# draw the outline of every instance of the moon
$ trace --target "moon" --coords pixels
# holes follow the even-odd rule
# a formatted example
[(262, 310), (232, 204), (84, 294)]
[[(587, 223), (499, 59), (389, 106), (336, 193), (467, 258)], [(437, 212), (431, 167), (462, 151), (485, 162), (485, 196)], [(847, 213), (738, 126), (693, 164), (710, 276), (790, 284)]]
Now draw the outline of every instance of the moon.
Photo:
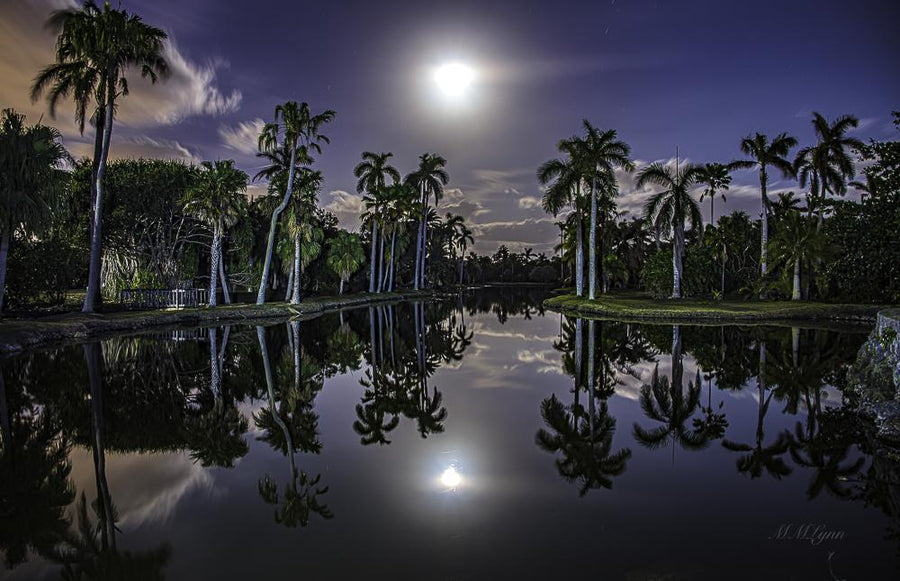
[(449, 489), (456, 489), (461, 484), (462, 478), (456, 468), (451, 466), (446, 469), (441, 475), (440, 479), (442, 484)]
[(439, 87), (446, 94), (452, 96), (460, 95), (467, 89), (474, 79), (474, 71), (470, 68), (460, 63), (448, 63), (437, 68), (434, 75), (435, 80)]

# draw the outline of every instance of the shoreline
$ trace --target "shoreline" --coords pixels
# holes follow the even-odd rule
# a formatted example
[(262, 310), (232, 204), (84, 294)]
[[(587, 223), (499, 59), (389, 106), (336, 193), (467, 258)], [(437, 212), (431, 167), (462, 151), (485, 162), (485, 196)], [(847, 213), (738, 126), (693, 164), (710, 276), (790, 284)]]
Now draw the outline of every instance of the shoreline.
[(33, 319), (14, 319), (0, 320), (0, 358), (18, 354), (27, 350), (72, 342), (79, 342), (89, 338), (136, 334), (186, 326), (212, 326), (227, 323), (247, 324), (272, 319), (313, 318), (323, 313), (368, 305), (439, 296), (444, 293), (431, 290), (408, 291), (308, 298), (297, 305), (281, 302), (266, 303), (262, 305), (250, 304), (237, 304), (179, 309), (163, 309), (90, 314), (70, 313)]
[(771, 302), (721, 302), (685, 299), (681, 300), (661, 300), (632, 296), (604, 295), (592, 301), (569, 294), (547, 298), (543, 303), (544, 307), (558, 313), (573, 314), (591, 318), (604, 318), (630, 322), (680, 323), (717, 325), (722, 323), (783, 324), (789, 322), (834, 322), (848, 324), (873, 324), (880, 310), (892, 308), (886, 305)]

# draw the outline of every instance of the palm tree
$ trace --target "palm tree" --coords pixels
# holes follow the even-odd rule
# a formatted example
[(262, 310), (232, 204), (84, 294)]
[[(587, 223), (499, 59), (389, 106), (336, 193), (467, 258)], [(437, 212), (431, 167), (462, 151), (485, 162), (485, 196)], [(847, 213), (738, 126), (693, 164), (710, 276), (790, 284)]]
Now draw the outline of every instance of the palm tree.
[(416, 171), (406, 176), (404, 183), (419, 189), (422, 214), (420, 219), (416, 250), (416, 262), (414, 278), (414, 289), (417, 290), (425, 285), (426, 249), (429, 209), (429, 200), (433, 195), (436, 205), (443, 196), (443, 188), (449, 181), (449, 176), (444, 167), (448, 161), (438, 154), (425, 153), (419, 156), (419, 165)]
[(799, 171), (801, 186), (805, 187), (807, 178), (811, 181), (812, 197), (818, 209), (818, 227), (821, 228), (822, 218), (822, 204), (828, 193), (841, 196), (846, 193), (847, 182), (855, 177), (855, 165), (847, 150), (859, 150), (865, 146), (861, 140), (846, 135), (850, 130), (858, 127), (859, 123), (858, 119), (851, 115), (844, 115), (831, 122), (818, 112), (814, 112), (812, 123), (817, 140), (817, 145), (802, 149), (798, 154), (795, 165)]
[(809, 265), (814, 258), (819, 258), (826, 250), (826, 241), (824, 237), (807, 218), (803, 217), (798, 210), (791, 210), (780, 224), (776, 235), (769, 245), (776, 264), (793, 265), (793, 277), (792, 300), (796, 301), (801, 300), (801, 271), (803, 263)]
[(797, 146), (797, 139), (785, 133), (781, 133), (771, 140), (765, 134), (757, 133), (743, 139), (740, 145), (741, 151), (751, 159), (733, 161), (729, 166), (733, 168), (747, 168), (758, 167), (759, 171), (760, 191), (762, 203), (761, 224), (762, 239), (761, 244), (761, 276), (765, 279), (767, 272), (768, 218), (770, 204), (767, 193), (769, 166), (780, 170), (785, 177), (791, 177), (795, 174), (793, 165), (786, 159), (791, 148)]
[[(290, 153), (290, 160), (287, 167), (287, 178), (283, 200), (273, 211), (268, 234), (266, 254), (256, 304), (264, 303), (275, 239), (275, 232), (280, 214), (284, 211), (291, 199), (298, 159), (311, 159), (311, 152), (321, 153), (321, 143), (330, 143), (329, 138), (319, 132), (322, 125), (333, 120), (335, 112), (329, 109), (313, 116), (306, 101), (298, 105), (294, 100), (276, 106), (274, 114), (275, 121), (266, 124), (259, 138), (259, 149), (263, 152), (273, 153), (281, 149), (288, 149)], [(283, 141), (279, 145), (278, 138), (281, 133)]]
[(397, 248), (397, 236), (405, 233), (410, 216), (418, 215), (414, 190), (406, 184), (396, 184), (386, 189), (384, 206), (382, 210), (384, 220), (383, 237), (390, 233), (390, 259), (384, 276), (380, 277), (380, 286), (390, 291), (394, 290), (395, 269), (399, 252)]
[(447, 223), (451, 228), (451, 244), (458, 252), (458, 264), (459, 284), (463, 285), (464, 263), (464, 258), (469, 244), (474, 244), (473, 232), (466, 224), (462, 216), (447, 214)]
[(128, 96), (129, 86), (125, 73), (133, 67), (139, 68), (142, 76), (155, 83), (160, 76), (168, 76), (169, 68), (163, 56), (166, 33), (161, 29), (145, 24), (138, 16), (111, 8), (108, 2), (100, 9), (93, 0), (87, 0), (81, 7), (54, 11), (46, 25), (57, 33), (56, 63), (42, 70), (33, 83), (31, 95), (34, 101), (47, 89), (51, 116), (59, 100), (71, 95), (75, 101), (76, 119), (82, 132), (91, 100), (95, 103), (94, 117), (96, 126), (94, 170), (92, 174), (93, 214), (91, 225), (91, 248), (88, 287), (82, 312), (94, 312), (100, 300), (102, 202), (107, 161), (109, 153), (114, 115), (118, 98)]
[(644, 207), (644, 217), (659, 229), (673, 232), (673, 289), (672, 298), (681, 298), (682, 294), (681, 284), (683, 276), (682, 260), (684, 252), (685, 237), (684, 230), (685, 221), (689, 220), (693, 228), (702, 227), (702, 219), (698, 202), (689, 195), (690, 187), (702, 179), (704, 174), (704, 168), (693, 164), (686, 164), (673, 172), (670, 167), (654, 162), (640, 173), (636, 182), (638, 189), (652, 183), (664, 189), (653, 195)]
[(63, 161), (69, 159), (69, 155), (60, 143), (60, 134), (56, 129), (39, 124), (29, 127), (25, 125), (25, 117), (6, 108), (0, 117), (0, 313), (3, 308), (8, 255), (14, 232), (19, 229), (27, 236), (33, 235), (47, 222), (45, 218), (53, 204), (64, 174), (57, 167)]
[(597, 258), (597, 223), (598, 197), (602, 191), (608, 194), (616, 192), (615, 168), (617, 167), (633, 172), (634, 165), (629, 158), (630, 148), (626, 143), (618, 139), (616, 130), (599, 131), (588, 120), (583, 120), (585, 137), (575, 141), (579, 168), (589, 168), (588, 178), (591, 184), (591, 200), (589, 238), (588, 299), (595, 299)]
[[(193, 215), (209, 227), (213, 234), (210, 259), (209, 307), (217, 307), (217, 277), (222, 259), (222, 239), (227, 230), (246, 214), (246, 199), (245, 194), (249, 175), (234, 167), (234, 160), (219, 161), (212, 162), (203, 161), (195, 184), (187, 191), (184, 203), (185, 211)], [(227, 290), (227, 281), (223, 279), (221, 283), (223, 288)]]
[(614, 478), (625, 472), (627, 461), (631, 456), (631, 451), (627, 447), (612, 453), (612, 445), (616, 424), (615, 418), (609, 414), (607, 402), (602, 402), (599, 411), (586, 412), (582, 406), (574, 404), (568, 409), (553, 395), (541, 402), (541, 416), (548, 429), (540, 428), (536, 435), (536, 443), (543, 450), (554, 453), (559, 452), (562, 457), (556, 460), (557, 472), (567, 481), (579, 483), (579, 495), (584, 496), (591, 488), (612, 488)]
[(568, 219), (575, 219), (576, 234), (575, 245), (575, 278), (576, 296), (583, 296), (584, 264), (583, 224), (582, 211), (583, 200), (581, 189), (584, 175), (578, 165), (581, 161), (576, 158), (576, 139), (560, 140), (557, 146), (558, 150), (567, 156), (563, 159), (552, 159), (539, 166), (537, 173), (538, 181), (546, 188), (542, 197), (542, 209), (556, 217), (567, 204), (572, 206), (573, 212)]
[(402, 179), (397, 169), (388, 164), (388, 160), (394, 155), (390, 152), (376, 153), (366, 151), (362, 153), (362, 160), (354, 169), (354, 176), (358, 178), (357, 187), (357, 193), (367, 193), (368, 195), (365, 199), (369, 208), (372, 227), (369, 292), (374, 293), (377, 288), (376, 266), (378, 262), (378, 227), (380, 208), (384, 200), (384, 190), (388, 185), (388, 178), (393, 185)]
[(299, 191), (297, 196), (293, 196), (287, 211), (287, 234), (293, 242), (294, 251), (291, 271), (293, 282), (289, 284), (290, 300), (291, 304), (299, 304), (301, 297), (301, 279), (304, 269), (320, 254), (322, 247), (323, 233), (316, 223), (316, 215), (318, 191), (321, 186), (322, 178), (322, 172), (307, 170), (300, 171), (296, 180)]
[(766, 366), (766, 341), (761, 341), (759, 345), (758, 409), (755, 445), (736, 443), (727, 439), (722, 442), (723, 447), (731, 451), (746, 452), (737, 461), (738, 472), (749, 474), (751, 478), (757, 478), (761, 476), (764, 470), (775, 479), (779, 480), (793, 472), (780, 456), (789, 451), (790, 441), (786, 433), (781, 433), (774, 443), (764, 447), (764, 421), (773, 393), (766, 396), (767, 387)]
[[(703, 166), (703, 173), (699, 183), (705, 186), (704, 191), (701, 195), (700, 199), (701, 203), (705, 197), (710, 199), (710, 211), (709, 224), (713, 225), (715, 221), (714, 208), (714, 198), (719, 191), (728, 190), (731, 183), (731, 178), (729, 166), (717, 163), (708, 163)], [(727, 200), (723, 192), (720, 196), (723, 202)]]
[(340, 278), (339, 294), (343, 294), (344, 285), (351, 275), (359, 269), (365, 259), (361, 243), (358, 235), (341, 230), (334, 238), (329, 241), (329, 248), (326, 260), (327, 266)]

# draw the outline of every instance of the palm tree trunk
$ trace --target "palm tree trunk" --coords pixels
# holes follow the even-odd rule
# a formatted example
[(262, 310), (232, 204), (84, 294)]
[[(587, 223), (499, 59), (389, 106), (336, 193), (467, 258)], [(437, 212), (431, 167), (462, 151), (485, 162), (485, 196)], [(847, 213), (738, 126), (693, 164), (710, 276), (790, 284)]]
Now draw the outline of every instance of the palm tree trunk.
[(576, 253), (576, 272), (575, 276), (576, 296), (582, 297), (584, 293), (584, 251), (583, 220), (580, 211), (576, 209), (577, 228)]
[(297, 141), (295, 138), (292, 144), (290, 165), (288, 175), (288, 181), (285, 195), (280, 205), (276, 207), (273, 212), (268, 233), (266, 254), (263, 268), (262, 275), (257, 297), (257, 304), (264, 304), (266, 296), (266, 285), (269, 275), (275, 239), (275, 235), (278, 221), (280, 215), (287, 206), (291, 198), (293, 186), (295, 171), (297, 147)]
[(581, 317), (576, 318), (575, 339), (575, 402), (577, 406), (578, 396), (582, 381), (582, 360), (583, 356), (582, 341), (582, 335), (583, 321)]
[(427, 280), (427, 252), (428, 234), (427, 211), (427, 205), (426, 207), (426, 211), (423, 216), (422, 229), (422, 250), (421, 254), (420, 283), (420, 288), (426, 288)]
[(94, 204), (94, 212), (92, 220), (88, 286), (82, 310), (85, 313), (92, 313), (101, 302), (101, 283), (100, 279), (102, 252), (102, 206), (104, 190), (103, 186), (109, 153), (113, 119), (115, 84), (108, 81), (107, 100), (104, 111), (103, 137), (94, 185), (96, 193)]
[(421, 263), (421, 242), (423, 238), (423, 227), (427, 210), (425, 207), (424, 190), (424, 184), (420, 184), (420, 199), (423, 204), (423, 213), (420, 220), (416, 240), (416, 249), (414, 281), (414, 289), (419, 290)]
[(372, 222), (372, 233), (370, 259), (370, 271), (369, 292), (373, 294), (376, 290), (376, 285), (377, 281), (376, 276), (377, 249), (378, 243), (378, 234), (377, 221), (373, 215)]
[(340, 279), (339, 288), (339, 295), (342, 295), (343, 293), (344, 282), (345, 282), (344, 278), (342, 278)]
[(710, 216), (709, 225), (713, 226), (714, 222), (714, 195), (710, 195)]
[(683, 223), (679, 222), (675, 224), (673, 246), (673, 291), (671, 299), (679, 299), (683, 296), (681, 286), (683, 274), (683, 268), (682, 255), (684, 243)]
[(683, 387), (683, 367), (682, 344), (681, 330), (679, 325), (673, 325), (672, 357), (672, 388), (680, 391)]
[(217, 298), (218, 282), (217, 277), (219, 270), (219, 263), (221, 252), (221, 243), (222, 237), (219, 228), (215, 227), (213, 234), (213, 241), (211, 249), (210, 263), (210, 270), (209, 293), (208, 304), (211, 308), (217, 306)]
[(589, 256), (588, 279), (588, 296), (589, 300), (595, 300), (596, 282), (596, 240), (597, 218), (597, 182), (596, 175), (592, 181), (591, 194), (590, 224), (589, 227)]
[(720, 275), (721, 277), (721, 292), (722, 298), (724, 301), (725, 291), (725, 281), (726, 259), (726, 255), (724, 251), (722, 252), (721, 271)]
[(290, 271), (285, 294), (284, 299), (285, 303), (289, 301), (291, 297), (295, 278), (295, 272), (294, 265), (292, 262)]
[(224, 257), (220, 255), (219, 262), (219, 273), (220, 283), (223, 291), (224, 299), (225, 304), (231, 304), (231, 299), (230, 292), (228, 286), (228, 281), (225, 270), (224, 263)]
[(395, 246), (396, 238), (396, 229), (392, 230), (391, 242), (390, 255), (391, 259), (389, 271), (389, 275), (388, 290), (393, 292), (394, 288), (394, 274), (396, 261), (395, 252), (396, 244)]
[(294, 282), (292, 292), (291, 304), (299, 304), (301, 299), (301, 282), (302, 272), (301, 249), (301, 243), (299, 235), (295, 240), (293, 272), (294, 270)]
[(98, 499), (97, 505), (101, 526), (101, 537), (105, 547), (110, 547), (114, 552), (116, 547), (114, 513), (105, 470), (105, 450), (103, 440), (102, 368), (102, 356), (100, 344), (96, 342), (82, 344), (88, 371), (91, 403), (92, 431), (92, 451), (93, 455)]
[(2, 235), (0, 233), (0, 313), (2, 313), (4, 302), (5, 288), (5, 284), (11, 235), (11, 225), (9, 220), (3, 227)]
[(217, 343), (217, 328), (211, 326), (208, 330), (208, 335), (210, 347), (210, 386), (215, 399), (218, 401), (221, 394), (221, 369), (219, 363), (219, 357)]
[(794, 264), (793, 282), (792, 301), (799, 301), (801, 297), (801, 261), (797, 259)]
[(380, 244), (379, 242), (380, 252), (379, 250), (380, 255), (378, 259), (378, 264), (377, 291), (381, 293), (384, 287), (383, 283), (384, 279), (385, 245), (385, 238), (383, 230), (380, 239)]
[(768, 207), (769, 205), (766, 191), (767, 185), (767, 177), (764, 165), (760, 170), (759, 178), (760, 180), (760, 188), (762, 203), (761, 226), (761, 274), (764, 278), (767, 273), (767, 255), (768, 233)]
[(591, 423), (591, 429), (593, 433), (593, 420), (595, 413), (595, 389), (594, 385), (595, 381), (595, 338), (594, 327), (595, 321), (591, 318), (588, 322), (588, 369), (587, 373), (588, 389), (589, 394), (588, 398), (589, 416)]

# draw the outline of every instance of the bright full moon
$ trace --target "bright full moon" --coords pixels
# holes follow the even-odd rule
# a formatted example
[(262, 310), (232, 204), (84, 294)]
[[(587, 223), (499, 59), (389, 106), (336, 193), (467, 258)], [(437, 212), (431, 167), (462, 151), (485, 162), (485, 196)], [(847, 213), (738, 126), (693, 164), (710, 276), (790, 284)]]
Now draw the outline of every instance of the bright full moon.
[(435, 71), (435, 80), (444, 93), (448, 95), (459, 95), (470, 85), (474, 77), (474, 72), (470, 68), (458, 63), (450, 63), (442, 66)]
[(461, 476), (454, 467), (450, 466), (441, 475), (440, 479), (442, 484), (449, 489), (456, 489), (461, 483)]

